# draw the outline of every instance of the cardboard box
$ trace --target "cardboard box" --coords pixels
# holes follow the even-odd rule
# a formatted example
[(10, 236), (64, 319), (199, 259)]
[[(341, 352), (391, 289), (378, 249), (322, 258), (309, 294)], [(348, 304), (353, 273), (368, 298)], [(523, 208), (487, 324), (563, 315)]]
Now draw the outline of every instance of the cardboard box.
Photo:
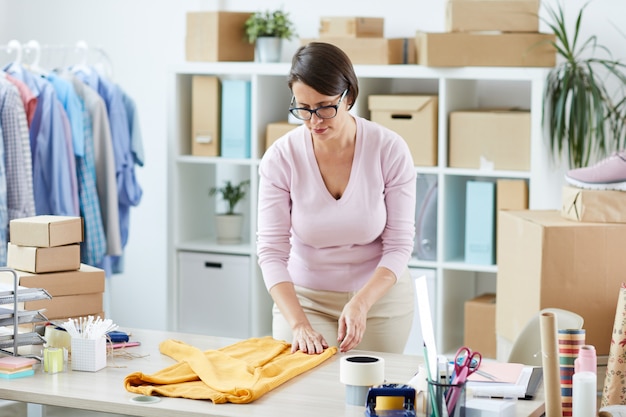
[(46, 215), (29, 217), (16, 219), (10, 221), (10, 242), (23, 246), (47, 247), (60, 246), (69, 244), (80, 243), (83, 239), (83, 224), (82, 217)]
[(438, 126), (438, 97), (433, 95), (412, 95), (396, 94), (394, 95), (369, 95), (368, 100), (368, 106), (371, 113), (370, 118), (371, 120), (389, 128), (403, 137), (409, 146), (415, 166), (437, 166)]
[(222, 81), (221, 114), (221, 133), (220, 156), (227, 158), (250, 158), (251, 154), (251, 82), (248, 80), (228, 79)]
[(551, 34), (537, 33), (503, 33), (497, 34), (479, 33), (451, 32), (431, 33), (418, 31), (416, 35), (417, 63), (421, 65), (437, 67), (478, 66), (553, 67), (556, 63), (556, 49), (549, 43), (555, 40), (555, 36)]
[(49, 247), (19, 246), (9, 242), (7, 253), (7, 266), (14, 269), (24, 271), (35, 273), (40, 273), (77, 270), (80, 268), (80, 244), (74, 244), (61, 246)]
[(221, 94), (219, 77), (215, 76), (195, 75), (192, 78), (192, 114), (192, 155), (197, 156), (218, 156), (220, 149), (220, 104)]
[(364, 38), (384, 38), (384, 18), (380, 17), (321, 17), (319, 33), (320, 38), (333, 37)]
[(465, 236), (464, 257), (466, 263), (472, 264), (493, 265), (495, 262), (495, 224), (496, 220), (495, 209), (495, 183), (486, 181), (467, 181), (466, 186)]
[[(53, 297), (68, 295), (91, 293), (105, 292), (105, 274), (104, 270), (91, 266), (85, 264), (81, 264), (79, 269), (75, 271), (56, 272), (46, 273), (33, 273), (24, 271), (16, 270), (19, 285), (28, 288), (43, 288)], [(0, 272), (0, 283), (12, 285), (14, 278), (12, 273), (6, 272)]]
[(496, 334), (512, 342), (531, 318), (543, 308), (560, 308), (574, 312), (583, 317), (586, 331), (586, 344), (594, 345), (599, 356), (608, 354), (618, 297), (626, 266), (626, 258), (622, 253), (626, 243), (626, 225), (618, 223), (582, 223), (563, 218), (558, 210), (527, 210), (523, 211), (503, 211), (499, 212), (496, 324)]
[(353, 64), (383, 65), (390, 64), (416, 64), (416, 54), (415, 39), (411, 38), (358, 38), (326, 37), (322, 39), (301, 39), (301, 46), (310, 42), (319, 41), (330, 43), (342, 49), (348, 56)]
[(565, 218), (577, 221), (584, 222), (619, 223), (626, 223), (626, 192), (613, 190), (587, 190), (567, 185), (562, 188), (562, 202), (561, 215)]
[(254, 45), (249, 43), (246, 38), (244, 26), (245, 22), (253, 12), (237, 12), (211, 11), (209, 12), (188, 12), (186, 16), (186, 47), (185, 52), (187, 61), (206, 61), (210, 62), (225, 61), (254, 61)]
[(526, 180), (520, 179), (498, 179), (496, 182), (496, 208), (498, 213), (501, 210), (524, 210), (529, 208), (528, 197), (528, 184)]
[(498, 31), (507, 32), (539, 32), (539, 0), (472, 0), (470, 1), (447, 1), (446, 6), (446, 31), (453, 32)]
[(40, 300), (24, 302), (24, 310), (36, 310), (45, 309), (44, 314), (49, 320), (60, 319), (66, 319), (72, 317), (82, 317), (90, 315), (99, 315), (103, 310), (103, 293), (93, 293), (89, 294), (80, 294), (54, 297), (48, 300)]
[(474, 351), (480, 352), (484, 358), (496, 358), (496, 294), (490, 293), (486, 293), (465, 302), (464, 311), (464, 345), (469, 347)]
[(266, 127), (265, 149), (267, 150), (276, 140), (286, 134), (300, 125), (298, 124), (290, 123), (287, 121), (282, 121), (280, 122), (268, 123)]
[(525, 171), (530, 170), (530, 131), (531, 123), (529, 111), (523, 111), (503, 109), (454, 111), (449, 114), (449, 167), (494, 170), (516, 170)]

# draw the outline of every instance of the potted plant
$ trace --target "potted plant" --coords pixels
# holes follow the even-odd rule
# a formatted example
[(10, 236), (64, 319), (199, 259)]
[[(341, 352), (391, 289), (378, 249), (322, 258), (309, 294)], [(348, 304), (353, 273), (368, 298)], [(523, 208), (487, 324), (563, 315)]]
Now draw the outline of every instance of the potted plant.
[(234, 184), (228, 179), (222, 187), (212, 187), (209, 191), (209, 196), (220, 194), (223, 200), (228, 204), (228, 210), (224, 213), (216, 215), (216, 219), (217, 239), (218, 243), (227, 244), (233, 244), (241, 242), (241, 236), (243, 221), (243, 216), (239, 213), (235, 213), (235, 207), (246, 195), (248, 186), (251, 181), (245, 180), (238, 183)]
[(558, 160), (567, 156), (570, 169), (588, 166), (591, 158), (601, 158), (623, 147), (626, 133), (624, 119), (626, 111), (626, 81), (625, 64), (612, 58), (607, 48), (598, 44), (595, 34), (584, 40), (579, 39), (584, 9), (590, 3), (586, 3), (578, 13), (575, 26), (571, 34), (566, 27), (563, 6), (559, 4), (557, 8), (547, 7), (548, 19), (543, 19), (556, 36), (552, 43), (562, 61), (549, 71), (544, 92), (544, 102), (543, 123), (547, 133), (552, 154)]
[(246, 21), (244, 25), (248, 42), (255, 45), (258, 60), (262, 62), (279, 62), (281, 55), (283, 39), (290, 40), (296, 35), (295, 27), (287, 12), (281, 10), (267, 11), (254, 12)]

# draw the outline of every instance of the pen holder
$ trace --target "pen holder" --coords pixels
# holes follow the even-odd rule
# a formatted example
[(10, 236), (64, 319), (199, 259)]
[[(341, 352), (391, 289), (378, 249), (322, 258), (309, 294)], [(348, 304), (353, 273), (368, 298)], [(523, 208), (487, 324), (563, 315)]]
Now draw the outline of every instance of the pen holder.
[(466, 392), (466, 388), (465, 383), (456, 384), (440, 383), (428, 379), (428, 391), (427, 410), (426, 417), (460, 417), (464, 415)]
[(97, 339), (75, 338), (71, 338), (71, 369), (75, 371), (87, 371), (94, 372), (98, 371), (106, 366), (106, 339), (103, 337)]

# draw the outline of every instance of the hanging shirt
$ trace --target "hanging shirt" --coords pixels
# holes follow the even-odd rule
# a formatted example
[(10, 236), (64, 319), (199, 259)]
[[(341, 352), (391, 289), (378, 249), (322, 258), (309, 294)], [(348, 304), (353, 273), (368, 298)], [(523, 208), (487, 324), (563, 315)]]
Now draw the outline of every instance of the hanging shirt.
[(37, 106), (29, 132), (32, 158), (33, 180), (33, 187), (36, 211), (36, 215), (56, 215), (79, 216), (78, 199), (78, 192), (75, 163), (70, 135), (66, 128), (69, 124), (65, 110), (57, 98), (53, 87), (47, 80), (31, 73), (22, 68), (12, 65), (7, 68), (10, 74), (24, 82), (37, 98)]
[(47, 76), (54, 87), (58, 97), (66, 110), (72, 131), (73, 144), (81, 149), (80, 155), (74, 146), (78, 182), (79, 206), (84, 225), (84, 237), (81, 243), (81, 262), (88, 265), (99, 266), (103, 261), (106, 250), (106, 241), (96, 186), (93, 145), (93, 141), (90, 117), (82, 99), (78, 94), (70, 81), (61, 78), (52, 73)]
[(37, 98), (28, 87), (28, 86), (18, 79), (6, 73), (6, 79), (17, 87), (21, 97), (26, 115), (27, 122), (29, 127), (30, 127), (37, 105)]
[[(93, 70), (87, 72), (82, 70), (75, 73), (81, 80), (98, 92), (105, 102), (110, 123), (113, 147), (115, 157), (121, 239), (123, 249), (128, 241), (130, 213), (130, 207), (138, 204), (141, 198), (142, 191), (136, 179), (134, 169), (134, 163), (131, 148), (131, 136), (129, 126), (130, 122), (123, 97), (123, 92), (119, 86), (109, 81)], [(114, 272), (122, 272), (121, 263), (117, 262), (117, 266), (113, 266)]]
[[(0, 118), (3, 128), (4, 154), (4, 162), (7, 190), (6, 201), (8, 212), (8, 221), (19, 218), (34, 216), (35, 210), (32, 181), (32, 173), (30, 145), (25, 111), (17, 87), (6, 79), (0, 77)], [(3, 222), (1, 227), (8, 227)]]

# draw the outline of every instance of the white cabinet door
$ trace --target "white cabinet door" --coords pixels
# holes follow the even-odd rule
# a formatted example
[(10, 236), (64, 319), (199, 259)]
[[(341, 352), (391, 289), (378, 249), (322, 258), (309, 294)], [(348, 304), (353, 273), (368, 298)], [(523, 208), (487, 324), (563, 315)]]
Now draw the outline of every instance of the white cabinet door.
[(200, 253), (194, 252), (179, 252), (178, 259), (180, 284), (179, 291), (179, 317), (178, 329), (183, 332), (199, 333), (216, 336), (240, 338), (247, 338), (250, 334), (251, 313), (250, 304), (250, 256), (244, 256)]

